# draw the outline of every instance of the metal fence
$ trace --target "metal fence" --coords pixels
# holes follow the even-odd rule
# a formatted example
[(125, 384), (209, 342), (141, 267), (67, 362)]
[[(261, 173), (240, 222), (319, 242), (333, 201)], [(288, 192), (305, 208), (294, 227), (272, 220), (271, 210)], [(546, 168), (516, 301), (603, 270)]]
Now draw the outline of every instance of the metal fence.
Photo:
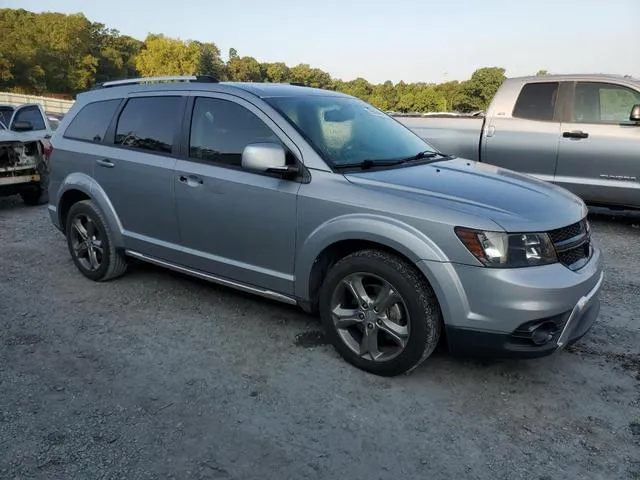
[(48, 97), (5, 92), (0, 92), (0, 104), (9, 104), (17, 106), (26, 103), (37, 103), (41, 104), (46, 112), (50, 114), (64, 115), (71, 107), (75, 101), (71, 100), (65, 100)]

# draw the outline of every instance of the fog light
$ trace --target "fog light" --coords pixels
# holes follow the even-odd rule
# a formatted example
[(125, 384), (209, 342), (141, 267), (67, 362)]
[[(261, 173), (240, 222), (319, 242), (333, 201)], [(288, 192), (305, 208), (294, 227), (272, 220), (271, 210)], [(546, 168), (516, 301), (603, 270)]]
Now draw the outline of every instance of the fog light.
[(551, 341), (556, 331), (557, 326), (552, 322), (546, 322), (535, 328), (532, 334), (532, 340), (534, 344), (539, 345), (543, 345)]

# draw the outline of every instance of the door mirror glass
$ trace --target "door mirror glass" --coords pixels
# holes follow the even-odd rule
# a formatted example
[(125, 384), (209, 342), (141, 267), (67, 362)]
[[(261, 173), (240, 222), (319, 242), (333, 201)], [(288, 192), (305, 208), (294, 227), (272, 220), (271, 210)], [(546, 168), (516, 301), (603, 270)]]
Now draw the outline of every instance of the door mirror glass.
[(262, 172), (287, 172), (289, 169), (286, 164), (286, 157), (284, 148), (280, 144), (268, 142), (263, 143), (253, 143), (246, 145), (242, 153), (242, 167), (250, 170)]
[(634, 105), (631, 111), (629, 119), (634, 122), (640, 122), (640, 104), (635, 104), (637, 105)]
[(27, 121), (16, 121), (13, 126), (13, 130), (16, 131), (23, 132), (27, 131), (31, 131), (33, 130), (33, 126), (31, 122)]

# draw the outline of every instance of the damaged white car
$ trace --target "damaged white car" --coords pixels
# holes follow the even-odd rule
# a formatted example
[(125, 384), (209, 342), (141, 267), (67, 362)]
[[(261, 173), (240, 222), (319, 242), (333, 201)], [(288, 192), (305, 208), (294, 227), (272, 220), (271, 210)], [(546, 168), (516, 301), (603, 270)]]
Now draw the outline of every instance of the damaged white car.
[(48, 160), (51, 149), (51, 145), (49, 141), (52, 131), (48, 118), (41, 106), (37, 104), (26, 104), (18, 107), (13, 111), (8, 125), (0, 121), (0, 196), (20, 195), (26, 205), (39, 205), (48, 202)]

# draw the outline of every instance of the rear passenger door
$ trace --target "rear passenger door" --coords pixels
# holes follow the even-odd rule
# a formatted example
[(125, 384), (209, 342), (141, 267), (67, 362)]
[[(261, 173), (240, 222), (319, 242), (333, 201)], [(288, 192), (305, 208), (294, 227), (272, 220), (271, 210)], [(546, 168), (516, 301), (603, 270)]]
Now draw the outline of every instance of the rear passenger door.
[(94, 164), (94, 177), (99, 186), (107, 195), (114, 207), (121, 222), (126, 248), (167, 260), (173, 260), (179, 237), (174, 198), (174, 172), (179, 150), (180, 129), (187, 96), (178, 92), (147, 92), (129, 96), (121, 105), (108, 130), (105, 143), (111, 147), (104, 154), (96, 158)]
[(284, 179), (276, 174), (265, 174), (244, 170), (241, 165), (242, 153), (245, 146), (255, 142), (277, 142), (294, 152), (296, 147), (278, 128), (271, 119), (251, 103), (234, 96), (220, 94), (193, 97), (187, 110), (184, 135), (184, 157), (177, 162), (174, 184), (178, 216), (184, 256), (182, 263), (199, 270), (284, 294), (292, 294), (294, 285), (293, 277), (296, 239), (296, 197), (301, 184), (297, 181)]
[(529, 174), (543, 180), (553, 181), (556, 164), (560, 131), (559, 107), (558, 101), (560, 86), (558, 82), (536, 82), (525, 83), (519, 92), (512, 111), (502, 111), (500, 105), (496, 105), (496, 109), (487, 120), (488, 124), (485, 129), (480, 161), (519, 172)]
[(570, 111), (562, 125), (556, 181), (560, 185), (572, 191), (589, 203), (600, 203), (636, 206), (640, 205), (640, 126), (628, 120), (633, 106), (640, 103), (640, 92), (626, 86), (602, 82), (576, 82), (573, 91)]

